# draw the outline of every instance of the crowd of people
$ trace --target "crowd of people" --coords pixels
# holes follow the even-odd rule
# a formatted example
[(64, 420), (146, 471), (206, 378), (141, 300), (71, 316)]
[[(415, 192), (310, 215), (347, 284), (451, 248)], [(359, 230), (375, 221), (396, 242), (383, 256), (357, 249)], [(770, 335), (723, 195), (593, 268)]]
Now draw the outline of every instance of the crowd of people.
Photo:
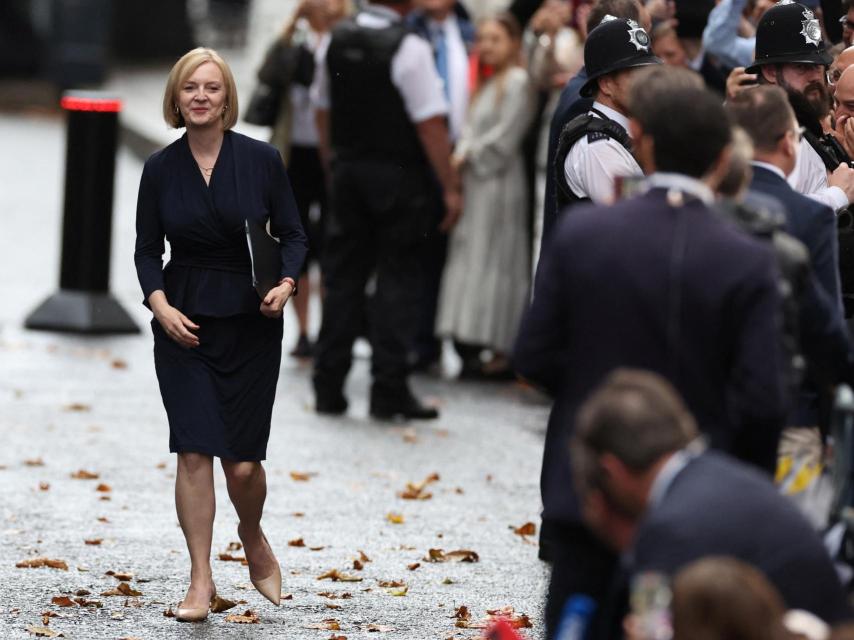
[[(241, 207), (230, 192), (234, 185), (294, 192), (270, 203), (270, 232), (282, 241), (282, 280), (261, 299), (260, 315), (276, 319), (294, 292), (300, 335), (291, 355), (312, 358), (315, 409), (328, 417), (348, 412), (346, 384), (356, 337), (367, 336), (372, 347), (370, 413), (375, 419), (435, 419), (439, 410), (420, 401), (409, 382), (413, 371), (436, 372), (444, 346), (452, 345), (462, 361), (460, 377), (492, 381), (522, 378), (554, 399), (543, 450), (540, 558), (553, 564), (545, 614), (548, 638), (721, 639), (846, 638), (851, 620), (845, 525), (828, 506), (815, 510), (792, 497), (817, 479), (828, 449), (834, 387), (854, 383), (854, 354), (847, 322), (854, 308), (854, 2), (841, 0), (839, 25), (828, 24), (817, 0), (619, 0), (514, 2), (506, 12), (472, 14), (456, 0), (379, 0), (356, 7), (343, 0), (303, 0), (269, 52), (258, 78), (280, 98), (268, 120), (290, 180), (269, 167), (269, 152), (224, 127), (234, 93), (226, 63), (204, 49), (166, 91), (164, 116), (189, 134), (145, 165), (137, 259), (146, 298), (155, 314), (155, 356), (186, 495), (209, 492), (210, 455), (242, 461), (224, 464), (237, 510), (249, 510), (251, 526), (241, 534), (255, 551), (256, 568), (273, 562), (259, 523), (264, 480), (262, 461), (275, 389), (252, 381), (277, 374), (281, 326), (243, 317), (256, 298), (226, 299), (229, 274), (205, 275), (220, 224)], [(218, 222), (184, 240), (163, 281), (159, 266), (163, 235), (187, 233), (179, 218), (162, 222), (174, 185), (168, 162), (179, 172), (197, 165), (210, 189), (187, 174), (184, 187)], [(264, 407), (249, 441), (223, 419), (223, 443), (201, 446), (196, 415), (186, 398), (243, 398), (242, 384), (254, 389), (246, 398)], [(319, 290), (322, 316), (317, 340), (310, 339), (307, 298)], [(242, 340), (245, 348), (219, 353), (198, 348), (211, 342)], [(185, 375), (207, 357), (215, 383)], [(197, 525), (199, 558), (209, 546), (206, 520)], [(203, 566), (200, 593), (207, 597), (212, 585)], [(318, 262), (320, 279), (311, 282), (311, 261)], [(187, 357), (169, 339), (200, 354)], [(235, 253), (234, 271), (247, 268)]]

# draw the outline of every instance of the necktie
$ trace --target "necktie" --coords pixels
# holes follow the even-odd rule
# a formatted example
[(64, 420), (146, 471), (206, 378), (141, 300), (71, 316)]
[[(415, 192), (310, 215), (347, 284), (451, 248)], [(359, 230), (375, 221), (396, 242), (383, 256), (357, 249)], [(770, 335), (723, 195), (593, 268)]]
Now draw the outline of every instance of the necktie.
[(443, 82), (443, 86), (446, 99), (450, 100), (450, 88), (448, 62), (448, 54), (445, 33), (443, 25), (439, 25), (434, 30), (433, 42), (435, 59), (437, 71)]

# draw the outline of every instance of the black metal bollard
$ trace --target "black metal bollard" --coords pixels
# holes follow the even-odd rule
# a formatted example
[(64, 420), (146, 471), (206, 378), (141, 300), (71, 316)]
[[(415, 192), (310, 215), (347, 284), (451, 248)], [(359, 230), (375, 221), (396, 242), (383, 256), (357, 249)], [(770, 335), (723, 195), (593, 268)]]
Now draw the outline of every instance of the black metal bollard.
[(60, 290), (51, 296), (29, 315), (25, 323), (26, 328), (85, 333), (138, 333), (139, 329), (128, 314), (109, 292), (113, 189), (118, 132), (118, 115), (122, 105), (119, 100), (97, 92), (66, 92), (60, 104), (68, 113), (65, 191), (60, 282)]

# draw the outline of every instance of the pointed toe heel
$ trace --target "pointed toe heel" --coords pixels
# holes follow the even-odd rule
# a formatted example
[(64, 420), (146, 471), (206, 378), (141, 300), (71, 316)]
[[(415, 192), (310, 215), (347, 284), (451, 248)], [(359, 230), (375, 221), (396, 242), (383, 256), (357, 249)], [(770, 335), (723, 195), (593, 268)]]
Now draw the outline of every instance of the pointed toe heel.
[(282, 581), (281, 571), (277, 563), (274, 573), (266, 578), (257, 580), (250, 577), (251, 582), (257, 591), (276, 606), (280, 606)]
[(192, 608), (177, 607), (175, 614), (176, 621), (181, 622), (199, 622), (203, 621), (207, 618), (212, 605), (216, 596), (216, 591), (211, 598), (210, 604), (206, 607)]

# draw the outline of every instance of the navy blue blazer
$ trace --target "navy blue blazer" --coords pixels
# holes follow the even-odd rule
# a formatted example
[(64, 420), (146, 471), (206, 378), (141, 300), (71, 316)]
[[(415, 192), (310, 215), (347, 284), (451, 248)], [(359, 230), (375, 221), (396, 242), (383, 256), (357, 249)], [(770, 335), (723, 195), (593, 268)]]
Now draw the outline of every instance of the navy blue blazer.
[(546, 240), (550, 235), (555, 221), (558, 215), (556, 197), (555, 169), (554, 164), (561, 132), (570, 121), (578, 116), (588, 112), (593, 103), (592, 99), (581, 97), (579, 91), (588, 79), (586, 68), (582, 67), (576, 75), (570, 79), (562, 91), (551, 119), (548, 142), (546, 180), (542, 236), (541, 246), (545, 246)]
[[(622, 201), (611, 207), (581, 206), (561, 218), (541, 258), (532, 302), (523, 319), (513, 355), (516, 372), (551, 393), (555, 400), (548, 423), (541, 480), (545, 518), (571, 523), (580, 521), (570, 473), (567, 446), (577, 408), (606, 375), (619, 366), (656, 371), (673, 382), (713, 445), (772, 471), (775, 467), (777, 443), (787, 409), (775, 257), (768, 245), (750, 237), (723, 220), (698, 200), (689, 200), (680, 208), (669, 207), (664, 189), (654, 189), (639, 197)], [(674, 259), (674, 240), (677, 234), (685, 236), (683, 257)]]
[[(270, 224), (270, 231), (281, 243), (281, 275), (297, 280), (307, 251), (307, 242), (284, 165), (278, 150), (271, 145), (227, 130), (208, 186), (190, 150), (186, 135), (151, 156), (144, 164), (137, 204), (135, 263), (146, 306), (149, 297), (155, 290), (164, 290), (170, 304), (188, 315), (226, 316), (259, 312), (260, 300), (252, 285), (251, 266), (244, 224), (245, 219)], [(171, 261), (163, 268), (164, 238), (170, 242)]]
[(710, 554), (735, 557), (761, 570), (781, 593), (787, 608), (806, 609), (832, 624), (851, 618), (851, 612), (833, 565), (824, 546), (815, 531), (790, 500), (780, 495), (771, 482), (738, 462), (718, 453), (707, 452), (689, 463), (675, 478), (658, 505), (652, 507), (638, 529), (629, 565), (630, 572), (654, 571), (673, 575), (683, 566)]
[(754, 166), (750, 189), (776, 198), (784, 207), (787, 223), (786, 230), (803, 243), (809, 251), (812, 267), (817, 279), (842, 313), (841, 289), (838, 262), (838, 250), (836, 216), (830, 208), (793, 190), (785, 179), (764, 167)]

